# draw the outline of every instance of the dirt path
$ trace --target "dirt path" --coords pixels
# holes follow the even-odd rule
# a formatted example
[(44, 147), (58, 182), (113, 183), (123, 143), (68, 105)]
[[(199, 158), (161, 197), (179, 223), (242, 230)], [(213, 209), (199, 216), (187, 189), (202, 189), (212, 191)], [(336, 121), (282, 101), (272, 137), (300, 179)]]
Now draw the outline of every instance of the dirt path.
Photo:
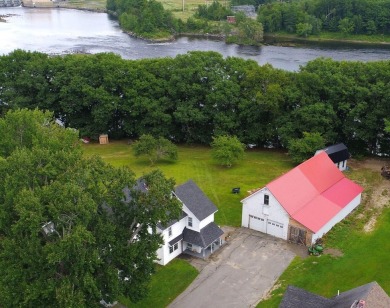
[[(363, 193), (363, 200), (365, 205), (365, 209), (363, 213), (359, 214), (359, 218), (365, 218), (369, 217), (368, 221), (364, 226), (364, 232), (370, 232), (374, 230), (377, 219), (381, 214), (384, 207), (389, 206), (390, 202), (390, 180), (381, 177), (376, 185), (372, 187), (365, 186), (365, 193)], [(350, 167), (356, 170), (363, 169), (367, 169), (371, 171), (380, 175), (381, 169), (383, 165), (390, 164), (390, 159), (370, 158), (362, 161), (352, 160), (349, 163)]]

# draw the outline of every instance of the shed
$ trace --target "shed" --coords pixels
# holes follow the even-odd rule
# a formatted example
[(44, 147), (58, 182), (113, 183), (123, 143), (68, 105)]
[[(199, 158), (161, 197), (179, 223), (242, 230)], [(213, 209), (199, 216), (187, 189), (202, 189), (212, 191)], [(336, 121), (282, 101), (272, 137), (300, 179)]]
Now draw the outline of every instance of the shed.
[(99, 137), (99, 143), (102, 144), (107, 144), (109, 143), (108, 136), (107, 134), (101, 134)]
[(321, 152), (326, 152), (331, 160), (332, 160), (339, 169), (339, 170), (343, 171), (347, 169), (347, 161), (350, 157), (350, 153), (349, 153), (348, 149), (344, 143), (339, 143), (337, 144), (331, 145), (323, 149), (317, 151), (315, 154), (316, 155)]

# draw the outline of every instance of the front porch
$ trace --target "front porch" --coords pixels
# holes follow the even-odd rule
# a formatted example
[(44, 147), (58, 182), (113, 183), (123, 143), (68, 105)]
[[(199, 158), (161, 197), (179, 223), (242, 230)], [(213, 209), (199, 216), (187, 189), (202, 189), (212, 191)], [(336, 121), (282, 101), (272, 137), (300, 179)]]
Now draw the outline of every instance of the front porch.
[(204, 248), (203, 247), (199, 253), (196, 249), (187, 247), (183, 252), (183, 253), (199, 258), (205, 259), (207, 258), (213, 253), (224, 245), (225, 241), (224, 241), (220, 238), (219, 238), (213, 242), (208, 246)]

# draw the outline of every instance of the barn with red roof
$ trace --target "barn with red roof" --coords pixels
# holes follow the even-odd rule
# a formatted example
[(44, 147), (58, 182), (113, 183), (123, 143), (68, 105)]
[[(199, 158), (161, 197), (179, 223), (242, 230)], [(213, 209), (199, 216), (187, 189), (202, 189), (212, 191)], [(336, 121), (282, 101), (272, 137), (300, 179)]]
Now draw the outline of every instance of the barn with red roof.
[(343, 219), (360, 204), (363, 188), (345, 177), (325, 152), (321, 152), (253, 193), (241, 201), (243, 205), (242, 218), (242, 226), (262, 232), (297, 243), (309, 245), (329, 231), (332, 227)]

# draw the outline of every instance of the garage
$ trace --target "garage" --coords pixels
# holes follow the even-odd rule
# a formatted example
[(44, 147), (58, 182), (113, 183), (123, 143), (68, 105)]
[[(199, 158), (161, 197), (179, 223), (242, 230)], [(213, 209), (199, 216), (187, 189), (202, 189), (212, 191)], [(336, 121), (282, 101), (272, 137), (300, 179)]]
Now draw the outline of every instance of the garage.
[(264, 218), (258, 217), (253, 215), (249, 215), (248, 228), (262, 232), (266, 233), (266, 222)]
[(276, 237), (283, 238), (283, 230), (284, 226), (281, 223), (270, 220), (268, 220), (267, 223), (267, 229), (265, 233)]

